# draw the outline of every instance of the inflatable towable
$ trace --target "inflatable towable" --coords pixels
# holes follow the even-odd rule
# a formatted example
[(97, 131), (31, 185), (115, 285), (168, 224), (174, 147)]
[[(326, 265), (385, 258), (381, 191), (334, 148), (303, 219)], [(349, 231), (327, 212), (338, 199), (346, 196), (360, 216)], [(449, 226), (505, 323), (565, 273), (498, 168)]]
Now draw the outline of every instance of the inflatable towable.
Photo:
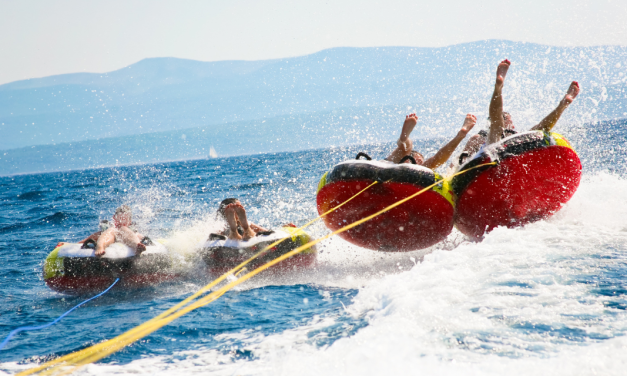
[[(307, 243), (313, 239), (305, 232), (290, 226), (286, 226), (278, 230), (258, 235), (247, 241), (232, 240), (220, 235), (211, 234), (210, 239), (196, 246), (201, 249), (201, 255), (212, 274), (222, 274), (234, 268), (277, 240), (286, 239), (249, 263), (245, 268), (252, 270)], [(317, 257), (317, 247), (313, 246), (271, 267), (268, 271), (274, 273), (298, 270), (313, 266)]]
[(430, 169), (419, 165), (403, 163), (395, 164), (385, 161), (359, 160), (359, 156), (367, 156), (363, 153), (359, 153), (356, 160), (341, 162), (323, 175), (318, 186), (317, 201), (318, 214), (322, 214), (342, 203), (375, 181), (379, 182), (340, 208), (325, 216), (324, 221), (327, 227), (334, 231), (379, 211), (433, 184), (439, 180), (443, 181), (433, 188), (393, 209), (339, 235), (344, 239), (356, 245), (370, 249), (389, 252), (410, 251), (425, 248), (440, 242), (453, 230), (454, 202), (448, 187), (448, 183)]
[(580, 183), (582, 166), (578, 156), (565, 138), (557, 133), (547, 133), (540, 131), (530, 131), (507, 137), (496, 143), (488, 146), (475, 155), (473, 159), (460, 166), (459, 170), (463, 171), (482, 164), (496, 161), (497, 165), (481, 167), (451, 179), (451, 186), (457, 197), (455, 225), (463, 233), (472, 237), (478, 237), (498, 226), (516, 227), (548, 217), (560, 209), (574, 194)]
[(106, 253), (101, 257), (96, 257), (94, 249), (85, 247), (80, 243), (59, 243), (46, 259), (43, 266), (43, 279), (52, 290), (69, 294), (82, 294), (102, 291), (112, 284), (117, 278), (121, 278), (118, 284), (121, 288), (138, 288), (163, 282), (176, 278), (175, 274), (169, 272), (172, 263), (172, 259), (164, 245), (151, 242), (139, 256), (135, 256), (135, 250), (121, 243), (115, 243), (106, 248)]

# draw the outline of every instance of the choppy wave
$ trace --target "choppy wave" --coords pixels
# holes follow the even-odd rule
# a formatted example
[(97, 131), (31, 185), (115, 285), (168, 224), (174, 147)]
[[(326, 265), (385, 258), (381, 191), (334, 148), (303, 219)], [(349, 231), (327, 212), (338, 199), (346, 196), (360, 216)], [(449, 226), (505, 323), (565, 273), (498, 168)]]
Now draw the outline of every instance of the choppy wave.
[[(587, 177), (571, 203), (554, 218), (518, 229), (500, 228), (490, 233), (482, 243), (464, 242), (452, 250), (435, 250), (407, 272), (389, 274), (380, 278), (341, 278), (337, 284), (346, 288), (350, 286), (359, 291), (345, 310), (326, 318), (311, 316), (300, 326), (277, 334), (265, 335), (246, 329), (222, 336), (220, 341), (238, 343), (230, 353), (211, 349), (185, 351), (168, 356), (137, 360), (127, 365), (93, 365), (88, 369), (91, 374), (115, 372), (149, 374), (174, 374), (214, 372), (218, 374), (461, 374), (519, 374), (544, 373), (569, 375), (578, 374), (621, 374), (627, 362), (623, 356), (627, 346), (624, 336), (627, 326), (627, 181), (607, 173)], [(322, 260), (318, 273), (337, 267), (333, 259)], [(330, 253), (347, 254), (347, 249), (336, 243), (328, 245)], [(603, 192), (614, 191), (614, 200), (607, 200)], [(371, 260), (370, 268), (376, 268), (377, 260)], [(334, 329), (342, 334), (332, 339)]]
[[(627, 299), (627, 180), (614, 155), (604, 151), (624, 149), (624, 128), (620, 136), (605, 144), (585, 134), (574, 138), (585, 166), (584, 178), (574, 198), (552, 218), (515, 229), (497, 228), (480, 243), (470, 242), (456, 231), (444, 242), (426, 250), (391, 255), (357, 248), (336, 237), (322, 243), (316, 267), (303, 273), (253, 279), (213, 304), (191, 313), (103, 361), (86, 367), (87, 374), (182, 374), (211, 372), (217, 374), (488, 374), (623, 374), (626, 365)], [(107, 218), (115, 206), (126, 201), (133, 206), (139, 226), (153, 238), (165, 239), (169, 249), (185, 260), (177, 266), (189, 276), (184, 281), (133, 292), (117, 291), (79, 310), (45, 332), (18, 336), (0, 356), (0, 370), (10, 373), (112, 337), (156, 315), (212, 280), (195, 259), (194, 246), (219, 225), (212, 212), (226, 193), (244, 200), (254, 221), (273, 227), (289, 221), (299, 223), (316, 216), (314, 187), (317, 179), (327, 167), (354, 154), (352, 149), (300, 152), (307, 164), (294, 165), (292, 153), (51, 174), (39, 175), (0, 178), (0, 245), (0, 289), (4, 295), (0, 316), (1, 334), (17, 326), (48, 322), (78, 301), (47, 290), (39, 274), (42, 261), (59, 240), (80, 238), (93, 231), (98, 219)], [(42, 192), (47, 185), (45, 204), (17, 197), (24, 192)], [(317, 237), (327, 232), (320, 222), (309, 230)]]

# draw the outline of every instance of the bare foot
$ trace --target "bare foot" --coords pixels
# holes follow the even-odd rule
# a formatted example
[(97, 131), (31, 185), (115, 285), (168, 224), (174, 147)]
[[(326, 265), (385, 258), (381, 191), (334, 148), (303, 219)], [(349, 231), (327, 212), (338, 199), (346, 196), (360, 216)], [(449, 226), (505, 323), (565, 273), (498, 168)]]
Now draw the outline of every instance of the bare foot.
[(499, 85), (503, 85), (508, 70), (511, 64), (511, 62), (507, 59), (505, 59), (498, 65), (497, 70), (496, 84)]
[(237, 216), (235, 212), (237, 205), (235, 204), (230, 204), (225, 207), (224, 212), (224, 216), (226, 220), (229, 227), (229, 231), (228, 238), (234, 240), (242, 240), (241, 236), (238, 232), (238, 223)]
[(226, 212), (228, 210), (235, 210), (237, 208), (243, 207), (241, 203), (237, 202), (235, 202), (230, 204), (229, 204), (224, 207), (224, 211)]
[[(234, 207), (235, 212), (241, 225), (241, 226), (244, 230), (246, 232), (250, 229), (250, 225), (247, 218), (246, 211), (244, 207), (241, 203), (236, 203)], [(246, 234), (244, 236), (246, 239)]]
[(136, 247), (136, 254), (138, 255), (145, 251), (146, 251), (146, 246), (144, 244), (140, 243), (138, 243)]
[(228, 239), (240, 241), (243, 239), (241, 235), (236, 231), (229, 231)]
[(417, 123), (418, 118), (416, 114), (412, 112), (412, 114), (406, 116), (402, 129), (401, 134), (397, 142), (398, 146), (406, 151), (410, 151), (413, 146), (409, 138), (409, 136)]
[(563, 97), (563, 102), (567, 105), (568, 105), (573, 102), (575, 98), (576, 98), (580, 91), (580, 87), (577, 81), (573, 81), (570, 85), (568, 90), (564, 98)]
[(243, 240), (246, 241), (256, 236), (256, 234), (254, 230), (253, 231), (250, 227), (246, 230), (245, 228), (243, 236)]
[(96, 249), (95, 254), (96, 257), (100, 257), (104, 255), (105, 254), (105, 250), (103, 249)]
[(467, 114), (462, 127), (459, 132), (460, 133), (461, 133), (465, 136), (475, 125), (477, 121), (476, 116), (471, 114)]
[(402, 128), (402, 132), (401, 137), (409, 137), (409, 136), (413, 130), (413, 129), (417, 123), (418, 119), (416, 113), (411, 113), (413, 114), (407, 115)]

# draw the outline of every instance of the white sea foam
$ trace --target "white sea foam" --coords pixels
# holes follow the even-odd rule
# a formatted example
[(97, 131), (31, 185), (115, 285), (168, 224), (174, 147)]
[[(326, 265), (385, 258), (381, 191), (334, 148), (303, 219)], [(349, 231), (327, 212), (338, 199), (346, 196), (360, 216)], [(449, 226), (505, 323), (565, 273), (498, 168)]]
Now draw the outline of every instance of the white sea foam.
[[(322, 347), (315, 345), (310, 333), (337, 324), (340, 316), (315, 317), (299, 327), (268, 336), (248, 330), (220, 335), (217, 339), (225, 342), (238, 341), (240, 348), (253, 352), (254, 360), (235, 359), (222, 351), (211, 349), (189, 351), (137, 360), (125, 366), (102, 364), (90, 365), (84, 371), (89, 374), (183, 374), (211, 372), (218, 375), (247, 374), (287, 375), (300, 374), (333, 374), (364, 375), (401, 374), (454, 375), (549, 374), (562, 375), (623, 374), (627, 366), (626, 349), (627, 313), (608, 304), (619, 298), (595, 293), (596, 283), (586, 283), (587, 276), (601, 276), (607, 268), (627, 261), (627, 181), (613, 175), (601, 173), (585, 178), (573, 199), (555, 217), (517, 229), (497, 228), (480, 243), (461, 241), (458, 233), (446, 246), (435, 247), (420, 263), (421, 253), (384, 255), (350, 246), (338, 239), (325, 242), (316, 271), (296, 278), (297, 282), (358, 289), (358, 293), (343, 315), (343, 319), (366, 320), (368, 324), (353, 334)], [(272, 281), (252, 283), (249, 288)], [(408, 257), (412, 257), (418, 262), (414, 267)]]

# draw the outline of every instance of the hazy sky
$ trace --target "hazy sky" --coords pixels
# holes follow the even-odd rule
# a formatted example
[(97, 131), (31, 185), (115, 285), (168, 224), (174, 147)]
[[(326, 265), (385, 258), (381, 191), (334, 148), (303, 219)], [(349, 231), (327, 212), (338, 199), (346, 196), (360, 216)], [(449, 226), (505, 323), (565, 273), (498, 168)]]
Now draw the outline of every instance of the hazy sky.
[(22, 79), (74, 72), (105, 72), (121, 68), (147, 57), (176, 57), (207, 61), (235, 59), (254, 60), (302, 55), (337, 46), (440, 46), (487, 39), (504, 39), (555, 45), (597, 45), (604, 44), (627, 45), (627, 0), (499, 0), (406, 0), (288, 1), (276, 0), (240, 1), (236, 0), (206, 1), (108, 0), (104, 1), (65, 0), (0, 0), (0, 84)]

